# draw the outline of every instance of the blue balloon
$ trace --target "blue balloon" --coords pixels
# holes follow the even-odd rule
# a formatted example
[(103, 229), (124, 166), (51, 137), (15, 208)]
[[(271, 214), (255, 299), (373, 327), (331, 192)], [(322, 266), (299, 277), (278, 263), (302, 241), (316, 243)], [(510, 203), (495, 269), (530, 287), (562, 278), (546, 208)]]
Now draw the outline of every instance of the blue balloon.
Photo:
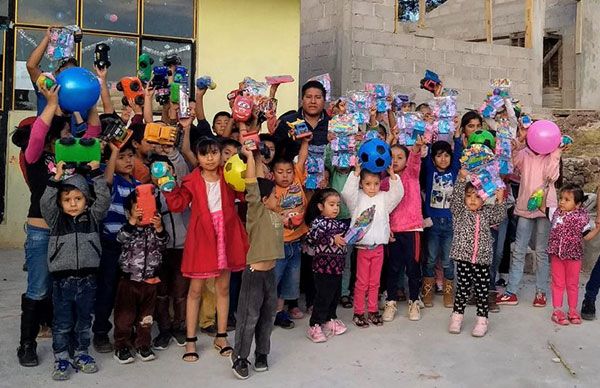
[(100, 95), (100, 84), (96, 76), (88, 70), (80, 67), (73, 67), (62, 71), (56, 78), (57, 83), (61, 86), (59, 93), (59, 105), (63, 111), (70, 112), (86, 112), (96, 104)]
[(364, 142), (359, 149), (358, 154), (362, 168), (375, 173), (380, 173), (388, 169), (391, 163), (391, 153), (389, 145), (385, 142), (378, 138), (371, 139)]

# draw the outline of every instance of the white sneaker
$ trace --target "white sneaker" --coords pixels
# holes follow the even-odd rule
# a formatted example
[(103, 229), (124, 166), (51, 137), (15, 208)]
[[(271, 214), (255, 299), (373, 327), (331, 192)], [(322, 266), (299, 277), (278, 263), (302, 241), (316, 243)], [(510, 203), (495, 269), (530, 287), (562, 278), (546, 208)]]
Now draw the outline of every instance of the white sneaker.
[(384, 311), (382, 317), (383, 321), (386, 322), (390, 322), (394, 320), (396, 312), (397, 312), (397, 302), (395, 301), (387, 301), (385, 304)]
[(420, 306), (418, 302), (419, 301), (410, 301), (409, 303), (408, 314), (409, 320), (413, 321), (417, 321), (421, 319)]

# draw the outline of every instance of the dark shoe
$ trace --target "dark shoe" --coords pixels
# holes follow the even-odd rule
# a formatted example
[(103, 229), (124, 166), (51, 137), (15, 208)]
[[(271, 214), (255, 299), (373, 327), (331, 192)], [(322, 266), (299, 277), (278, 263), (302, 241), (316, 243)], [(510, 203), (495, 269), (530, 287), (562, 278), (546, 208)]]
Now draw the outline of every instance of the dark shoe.
[(590, 300), (586, 300), (584, 299), (582, 303), (581, 313), (581, 317), (585, 320), (596, 320), (595, 302)]
[(507, 284), (506, 280), (502, 278), (501, 278), (496, 281), (496, 286), (499, 287), (506, 288)]
[(217, 328), (215, 324), (213, 324), (207, 327), (200, 328), (201, 333), (204, 333), (208, 335), (208, 336), (215, 337), (217, 333)]
[(253, 369), (257, 372), (263, 372), (268, 370), (268, 368), (267, 355), (263, 354), (256, 353), (255, 356), (255, 361), (253, 365)]
[(233, 359), (233, 352), (231, 356), (232, 368), (233, 374), (239, 379), (244, 380), (248, 378), (249, 376), (249, 370), (248, 365), (249, 363), (247, 359), (239, 358)]
[(109, 353), (113, 351), (113, 346), (111, 343), (107, 334), (95, 334), (93, 338), (93, 345), (96, 352), (101, 353)]
[(343, 308), (348, 309), (353, 307), (353, 304), (351, 299), (350, 296), (342, 296), (340, 300), (340, 304), (341, 304)]
[(146, 346), (144, 346), (137, 349), (137, 354), (139, 358), (143, 361), (150, 361), (155, 359), (156, 358), (155, 354), (150, 347)]
[(175, 340), (176, 344), (181, 347), (185, 346), (186, 342), (186, 333), (185, 329), (177, 329), (172, 331), (172, 336)]
[(287, 312), (285, 311), (281, 311), (277, 312), (275, 320), (274, 325), (286, 329), (290, 329), (294, 328), (295, 324), (294, 323), (290, 318)]
[(153, 344), (152, 347), (157, 350), (163, 350), (167, 349), (170, 343), (171, 339), (172, 338), (170, 333), (168, 332), (162, 332), (164, 333), (159, 333), (159, 335), (153, 340)]
[(134, 362), (134, 358), (129, 348), (128, 347), (124, 347), (124, 348), (116, 350), (114, 355), (113, 358), (119, 362), (121, 364), (128, 364)]
[(39, 364), (38, 358), (36, 353), (36, 349), (37, 345), (36, 342), (29, 342), (19, 346), (17, 350), (18, 359), (21, 366), (29, 367), (38, 366)]

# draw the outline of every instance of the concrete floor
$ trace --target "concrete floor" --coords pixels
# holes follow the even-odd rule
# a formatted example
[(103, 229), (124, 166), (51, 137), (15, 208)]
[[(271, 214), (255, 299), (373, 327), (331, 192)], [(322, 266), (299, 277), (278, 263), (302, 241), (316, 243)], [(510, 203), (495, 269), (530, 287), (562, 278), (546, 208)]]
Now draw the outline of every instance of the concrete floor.
[[(322, 344), (312, 344), (305, 336), (308, 319), (296, 321), (296, 328), (288, 331), (277, 329), (273, 332), (269, 372), (253, 373), (247, 382), (241, 382), (232, 375), (228, 359), (219, 357), (211, 345), (212, 339), (204, 335), (199, 337), (200, 362), (193, 364), (181, 362), (182, 348), (173, 345), (167, 350), (158, 353), (157, 360), (146, 363), (140, 361), (127, 365), (118, 365), (111, 354), (94, 354), (101, 370), (96, 375), (72, 374), (70, 382), (56, 383), (51, 380), (50, 373), (53, 363), (51, 339), (39, 340), (38, 350), (41, 366), (34, 368), (23, 368), (18, 365), (15, 352), (19, 338), (20, 295), (25, 288), (26, 273), (22, 271), (23, 253), (19, 250), (0, 250), (2, 269), (0, 280), (0, 387), (41, 387), (53, 386), (74, 387), (167, 387), (230, 387), (243, 385), (269, 387), (396, 387), (400, 386), (443, 387), (597, 387), (600, 376), (598, 358), (600, 354), (600, 321), (586, 322), (580, 326), (558, 327), (550, 321), (551, 308), (533, 308), (530, 304), (533, 297), (532, 278), (527, 276), (521, 306), (504, 307), (499, 314), (491, 314), (490, 331), (486, 337), (478, 339), (469, 336), (475, 313), (473, 305), (467, 308), (465, 331), (459, 335), (449, 335), (446, 330), (450, 310), (440, 306), (441, 297), (436, 297), (437, 306), (424, 310), (422, 321), (411, 322), (405, 317), (407, 306), (402, 304), (396, 320), (383, 326), (359, 329), (350, 324), (348, 333)], [(577, 373), (574, 378), (559, 364), (553, 362), (554, 355), (548, 348), (548, 341), (554, 343), (564, 358)], [(351, 310), (339, 308), (338, 313), (345, 322), (350, 323)]]

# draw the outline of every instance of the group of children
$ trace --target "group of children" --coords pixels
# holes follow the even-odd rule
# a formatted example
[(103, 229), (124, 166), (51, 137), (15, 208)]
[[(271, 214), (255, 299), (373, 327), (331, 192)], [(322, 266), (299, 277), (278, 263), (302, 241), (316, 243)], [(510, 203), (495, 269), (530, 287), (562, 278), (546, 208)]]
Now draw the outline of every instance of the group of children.
[[(53, 163), (53, 143), (68, 126), (58, 105), (57, 87), (39, 89), (48, 102), (39, 116), (18, 127), (27, 140), (19, 142), (24, 154), (24, 171), (32, 192), (29, 226), (47, 230), (47, 253), (26, 247), (30, 284), (36, 268), (32, 264), (41, 254), (52, 280), (51, 295), (54, 308), (52, 327), (55, 359), (54, 380), (68, 379), (70, 367), (91, 374), (99, 369), (88, 351), (93, 330), (93, 344), (98, 352), (112, 352), (119, 363), (132, 363), (136, 354), (143, 362), (156, 358), (153, 349), (164, 350), (172, 339), (185, 348), (183, 361), (195, 363), (198, 320), (211, 297), (214, 329), (200, 325), (215, 336), (214, 345), (220, 355), (231, 359), (233, 373), (240, 379), (248, 378), (250, 348), (255, 337), (254, 371), (267, 371), (272, 327), (294, 328), (293, 320), (304, 316), (297, 303), (302, 286), (310, 319), (306, 337), (319, 344), (349, 330), (336, 313), (338, 305), (355, 310), (351, 321), (360, 329), (394, 320), (401, 300), (407, 300), (409, 320), (421, 320), (421, 308), (434, 306), (436, 264), (442, 264), (444, 307), (453, 307), (448, 330), (459, 334), (467, 302), (473, 295), (477, 305), (477, 319), (471, 335), (481, 337), (487, 333), (489, 304), (516, 304), (529, 239), (536, 229), (537, 291), (534, 306), (545, 306), (549, 267), (552, 272), (553, 320), (559, 324), (581, 323), (577, 305), (579, 271), (583, 254), (584, 229), (590, 219), (582, 206), (584, 198), (580, 187), (564, 185), (558, 203), (554, 186), (559, 174), (560, 148), (549, 155), (538, 155), (526, 146), (523, 126), (515, 143), (513, 162), (521, 177), (514, 213), (519, 216), (508, 287), (503, 294), (489, 292), (496, 285), (497, 229), (506, 219), (510, 192), (501, 190), (484, 202), (458, 161), (470, 134), (482, 129), (483, 120), (475, 111), (465, 114), (450, 143), (439, 140), (428, 146), (421, 136), (411, 148), (399, 144), (393, 111), (379, 118), (374, 110), (368, 127), (358, 136), (378, 136), (390, 142), (392, 163), (386, 173), (373, 173), (357, 164), (352, 170), (329, 166), (316, 191), (303, 188), (310, 145), (327, 145), (326, 89), (317, 81), (308, 81), (302, 88), (302, 109), (284, 115), (259, 139), (268, 152), (257, 152), (231, 138), (235, 125), (241, 133), (251, 124), (235, 122), (226, 111), (216, 114), (211, 129), (205, 119), (202, 104), (196, 103), (191, 119), (168, 116), (177, 106), (165, 107), (162, 122), (176, 124), (183, 135), (180, 147), (151, 144), (146, 140), (143, 109), (130, 102), (132, 139), (120, 147), (106, 143), (103, 173), (98, 162), (90, 162), (88, 174), (65, 176), (64, 163)], [(173, 191), (156, 192), (159, 212), (149, 215), (140, 210), (136, 186), (157, 182), (150, 174), (149, 165), (164, 160), (177, 181)], [(29, 301), (35, 298), (25, 294), (18, 356), (22, 366), (38, 365), (34, 338), (41, 322)], [(223, 177), (225, 161), (236, 153), (246, 160), (245, 193), (235, 192)], [(301, 117), (311, 129), (311, 135), (300, 140), (279, 141), (289, 122)], [(356, 243), (350, 244), (345, 235), (366, 210), (373, 212), (371, 225)], [(556, 212), (527, 211), (527, 198), (539, 185), (547, 184), (545, 207)], [(88, 115), (87, 137), (96, 137), (100, 120), (94, 108)], [(564, 289), (568, 294), (569, 313), (561, 311)], [(103, 98), (105, 114), (116, 115), (108, 99)], [(229, 345), (227, 330), (235, 327), (235, 346)], [(156, 319), (160, 334), (152, 341), (151, 328)], [(113, 309), (114, 347), (108, 336)], [(382, 315), (378, 304), (381, 291), (386, 295)], [(408, 279), (408, 297), (404, 296), (404, 272)], [(595, 227), (584, 239), (592, 239), (600, 230)], [(333, 111), (343, 112), (345, 104), (337, 102)], [(197, 103), (207, 90), (196, 91)], [(147, 87), (146, 98), (152, 98), (152, 89)], [(427, 115), (427, 105), (417, 108)], [(98, 69), (101, 81), (107, 75)]]

